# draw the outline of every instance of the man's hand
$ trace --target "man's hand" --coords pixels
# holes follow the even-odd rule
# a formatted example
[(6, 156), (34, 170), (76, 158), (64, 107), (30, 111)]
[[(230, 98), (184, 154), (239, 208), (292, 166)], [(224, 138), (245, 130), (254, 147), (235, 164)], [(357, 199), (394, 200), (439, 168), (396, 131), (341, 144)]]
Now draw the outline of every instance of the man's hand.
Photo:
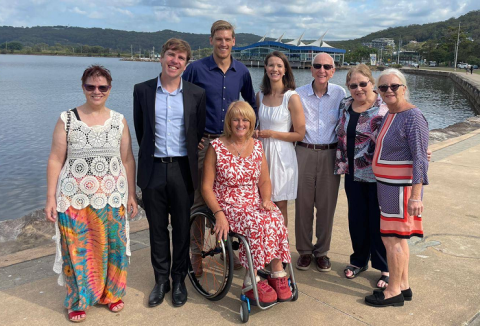
[(202, 138), (198, 145), (198, 149), (201, 150), (203, 150), (205, 146), (204, 146), (203, 142), (204, 144), (205, 139), (203, 138)]

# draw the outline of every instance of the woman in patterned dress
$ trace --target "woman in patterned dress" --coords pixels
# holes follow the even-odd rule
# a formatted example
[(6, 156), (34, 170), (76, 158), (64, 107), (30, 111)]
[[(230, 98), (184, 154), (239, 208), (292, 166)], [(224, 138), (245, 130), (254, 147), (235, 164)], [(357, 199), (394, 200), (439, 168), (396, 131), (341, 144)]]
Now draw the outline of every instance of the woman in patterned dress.
[(405, 300), (412, 300), (412, 294), (408, 278), (409, 250), (407, 239), (413, 236), (423, 237), (422, 216), (423, 209), (422, 196), (423, 185), (428, 185), (428, 162), (427, 153), (429, 134), (427, 121), (419, 109), (414, 105), (408, 102), (408, 90), (405, 77), (401, 72), (395, 69), (388, 69), (381, 73), (378, 79), (378, 88), (383, 100), (388, 107), (388, 111), (383, 120), (377, 139), (372, 165), (377, 182), (381, 218), (380, 223), (380, 232), (386, 249), (390, 278), (388, 287), (383, 291), (377, 291), (365, 298), (366, 304), (374, 306), (403, 306)]
[(389, 275), (385, 248), (380, 235), (380, 214), (377, 196), (377, 189), (376, 180), (372, 170), (372, 161), (375, 148), (375, 142), (383, 117), (388, 110), (381, 98), (374, 90), (375, 82), (370, 69), (365, 64), (360, 64), (349, 69), (346, 78), (346, 83), (351, 95), (343, 100), (340, 105), (341, 117), (336, 129), (338, 140), (334, 174), (344, 174), (345, 188), (348, 204), (348, 223), (353, 252), (350, 256), (350, 263), (344, 270), (345, 278), (352, 279), (368, 268), (368, 263), (370, 259), (372, 267), (380, 271), (381, 275), (377, 283), (377, 288), (383, 288), (388, 285)]
[(265, 61), (264, 74), (261, 86), (261, 91), (257, 93), (256, 100), (259, 111), (259, 128), (255, 136), (261, 139), (269, 169), (272, 186), (272, 200), (282, 212), (286, 226), (288, 225), (287, 204), (288, 200), (293, 200), (297, 198), (298, 176), (298, 167), (294, 143), (303, 140), (305, 133), (305, 118), (301, 101), (299, 96), (295, 91), (295, 83), (293, 73), (287, 58), (282, 52), (274, 51), (266, 56)]
[(56, 223), (57, 256), (55, 260), (54, 271), (60, 274), (59, 285), (66, 285), (67, 293), (64, 304), (68, 311), (68, 319), (73, 322), (83, 321), (86, 317), (85, 310), (96, 304), (106, 304), (112, 312), (119, 312), (124, 305), (121, 299), (125, 294), (128, 259), (130, 255), (127, 212), (132, 218), (138, 212), (135, 190), (135, 165), (128, 126), (123, 115), (107, 108), (105, 104), (110, 92), (112, 79), (108, 70), (101, 66), (94, 66), (87, 67), (82, 77), (82, 87), (86, 100), (84, 104), (72, 110), (62, 113), (54, 129), (51, 151), (47, 167), (47, 198), (45, 210), (47, 219)]
[[(287, 229), (280, 211), (271, 200), (271, 186), (266, 159), (260, 141), (252, 137), (256, 118), (253, 110), (247, 102), (237, 101), (230, 105), (225, 118), (224, 129), (224, 135), (212, 141), (207, 151), (205, 159), (202, 192), (203, 197), (216, 218), (215, 232), (219, 241), (227, 237), (229, 230), (245, 236), (248, 240), (252, 254), (255, 276), (258, 269), (264, 268), (265, 264), (270, 263), (272, 272), (268, 279), (260, 282), (257, 275), (256, 280), (260, 302), (266, 305), (279, 301), (290, 301), (292, 295), (286, 274), (281, 262), (290, 263), (291, 260)], [(245, 253), (245, 248), (241, 245), (239, 257), (242, 264), (248, 270), (248, 264)], [(252, 281), (247, 270), (244, 282), (244, 287), (251, 285)], [(245, 294), (254, 303), (253, 289)]]

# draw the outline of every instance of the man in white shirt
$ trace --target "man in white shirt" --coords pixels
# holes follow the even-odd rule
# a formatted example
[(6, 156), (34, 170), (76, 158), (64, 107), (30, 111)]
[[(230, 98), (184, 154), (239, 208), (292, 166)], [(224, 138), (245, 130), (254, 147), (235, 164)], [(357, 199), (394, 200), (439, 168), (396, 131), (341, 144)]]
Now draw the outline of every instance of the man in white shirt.
[[(328, 82), (335, 72), (335, 65), (332, 57), (324, 52), (316, 55), (313, 61), (311, 70), (314, 81), (296, 90), (301, 99), (304, 110), (306, 123), (306, 133), (303, 141), (297, 143), (296, 150), (299, 171), (298, 178), (298, 191), (295, 206), (295, 226), (296, 246), (300, 256), (295, 267), (300, 270), (308, 270), (313, 256), (317, 265), (317, 269), (322, 272), (327, 272), (331, 270), (330, 260), (327, 256), (330, 246), (334, 215), (337, 201), (340, 179), (340, 175), (334, 175), (334, 166), (337, 143), (335, 128), (340, 118), (339, 104), (346, 94), (345, 90), (340, 86)], [(316, 219), (316, 243), (312, 245), (314, 209), (317, 208)]]

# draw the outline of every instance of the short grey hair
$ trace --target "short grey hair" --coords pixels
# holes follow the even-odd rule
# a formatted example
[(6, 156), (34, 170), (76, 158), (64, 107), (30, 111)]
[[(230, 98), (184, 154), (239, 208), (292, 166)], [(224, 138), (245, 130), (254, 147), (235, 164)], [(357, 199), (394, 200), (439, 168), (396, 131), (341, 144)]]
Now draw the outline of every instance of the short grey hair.
[[(313, 58), (311, 64), (313, 65), (315, 61), (316, 58), (322, 54), (326, 54), (329, 55), (325, 52), (319, 52), (321, 53), (317, 53)], [(332, 61), (332, 64), (335, 68), (335, 63), (333, 58), (330, 54), (329, 57), (330, 57)]]
[(393, 68), (389, 68), (381, 72), (377, 79), (377, 85), (381, 85), (380, 81), (384, 76), (391, 75), (395, 75), (401, 82), (406, 88), (405, 94), (404, 96), (407, 101), (409, 100), (409, 90), (407, 84), (407, 82), (405, 76), (400, 70)]

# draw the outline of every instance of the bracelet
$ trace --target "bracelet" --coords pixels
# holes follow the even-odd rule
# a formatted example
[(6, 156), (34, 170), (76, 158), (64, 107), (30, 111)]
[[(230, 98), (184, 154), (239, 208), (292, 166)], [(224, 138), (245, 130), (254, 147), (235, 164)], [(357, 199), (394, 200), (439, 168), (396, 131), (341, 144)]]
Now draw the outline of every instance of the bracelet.
[(421, 202), (421, 200), (415, 200), (410, 198), (409, 201), (417, 202)]
[(213, 214), (214, 216), (219, 212), (224, 210), (222, 209), (220, 209), (215, 212)]

